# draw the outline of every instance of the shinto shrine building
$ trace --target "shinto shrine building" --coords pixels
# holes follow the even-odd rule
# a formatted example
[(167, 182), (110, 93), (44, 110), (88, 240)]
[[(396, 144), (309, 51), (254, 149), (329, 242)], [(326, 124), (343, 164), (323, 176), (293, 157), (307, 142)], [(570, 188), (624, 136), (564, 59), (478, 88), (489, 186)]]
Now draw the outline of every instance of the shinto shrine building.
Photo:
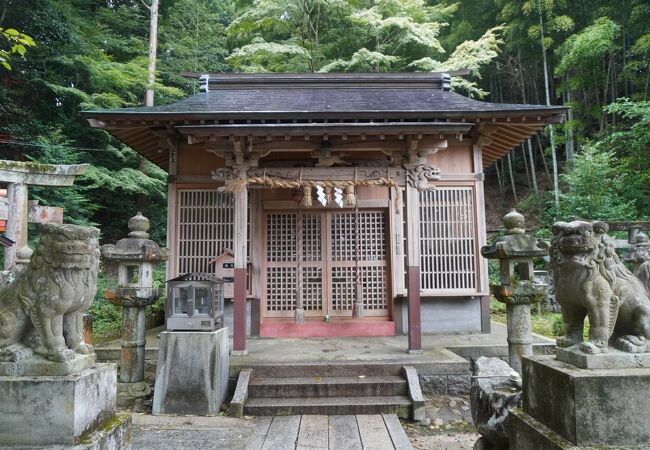
[(489, 332), (488, 283), (487, 265), (478, 252), (486, 240), (483, 170), (545, 125), (562, 122), (566, 108), (534, 105), (497, 104), (477, 101), (451, 91), (451, 75), (437, 73), (375, 74), (185, 74), (201, 79), (201, 92), (177, 103), (161, 106), (85, 112), (91, 126), (104, 129), (170, 174), (168, 178), (168, 279), (189, 272), (207, 272), (232, 267), (233, 324), (233, 351), (246, 353), (246, 333), (269, 337), (375, 336), (409, 333), (409, 351), (419, 351), (421, 333)]

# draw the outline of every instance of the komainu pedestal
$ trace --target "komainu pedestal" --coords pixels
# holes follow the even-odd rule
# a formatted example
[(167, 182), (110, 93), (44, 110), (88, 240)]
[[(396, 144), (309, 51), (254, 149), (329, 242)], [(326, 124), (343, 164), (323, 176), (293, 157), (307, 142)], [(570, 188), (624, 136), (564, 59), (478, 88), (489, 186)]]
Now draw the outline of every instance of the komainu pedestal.
[(650, 397), (647, 390), (650, 386), (650, 368), (582, 369), (558, 360), (552, 356), (533, 356), (523, 358), (523, 410), (510, 411), (510, 448), (521, 450), (538, 450), (595, 447), (649, 448), (650, 444)]
[(96, 280), (99, 263), (98, 237), (100, 232), (95, 228), (67, 225), (46, 224), (42, 228), (42, 236), (29, 262), (18, 273), (0, 292), (0, 448), (62, 448), (74, 445), (93, 450), (113, 450), (130, 448), (130, 417), (116, 415), (116, 366), (112, 364), (95, 364), (95, 355), (92, 347), (83, 341), (83, 313), (91, 304), (96, 292)]
[[(640, 282), (621, 262), (607, 233), (607, 223), (576, 221), (554, 223), (551, 254), (557, 302), (561, 303), (566, 335), (557, 340), (556, 356), (531, 356), (523, 359), (523, 410), (510, 411), (510, 448), (538, 450), (574, 448), (650, 448), (650, 347), (650, 298)], [(584, 321), (589, 317), (589, 338), (583, 342)]]

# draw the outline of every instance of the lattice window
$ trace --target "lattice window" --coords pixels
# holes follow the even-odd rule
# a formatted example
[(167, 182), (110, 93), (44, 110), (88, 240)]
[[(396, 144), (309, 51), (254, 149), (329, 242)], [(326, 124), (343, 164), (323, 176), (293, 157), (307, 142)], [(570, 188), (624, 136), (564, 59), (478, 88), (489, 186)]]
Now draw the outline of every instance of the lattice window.
[(322, 304), (323, 285), (322, 274), (322, 269), (319, 267), (302, 267), (303, 287), (302, 291), (303, 295), (303, 306), (305, 310), (318, 311), (323, 309)]
[(378, 266), (368, 266), (362, 268), (362, 293), (364, 309), (369, 310), (380, 310), (387, 309), (388, 305), (387, 300), (386, 277), (386, 267)]
[(295, 309), (296, 289), (296, 267), (267, 267), (267, 296), (266, 305), (268, 311), (292, 311)]
[[(359, 260), (370, 261), (380, 261), (386, 259), (386, 233), (385, 214), (382, 212), (359, 212), (360, 249)], [(332, 261), (355, 261), (356, 236), (355, 229), (355, 213), (339, 213), (333, 214), (331, 219)]]
[(421, 290), (476, 290), (476, 252), (473, 187), (436, 187), (436, 189), (419, 193), (420, 210)]
[(226, 249), (233, 249), (233, 199), (231, 194), (204, 189), (206, 190), (180, 190), (178, 197), (179, 218), (178, 229), (178, 273), (203, 272), (209, 271), (208, 263)]
[(321, 235), (321, 219), (320, 215), (311, 215), (305, 214), (303, 217), (303, 261), (321, 261), (322, 256)]
[[(361, 266), (362, 300), (365, 310), (382, 310), (387, 309), (386, 267), (382, 266)], [(332, 267), (332, 306), (334, 310), (352, 310), (353, 304), (355, 297), (355, 267), (347, 266), (341, 267)]]
[(296, 261), (296, 213), (279, 213), (277, 214), (269, 214), (267, 217), (267, 261), (272, 262), (285, 262)]
[(335, 310), (352, 310), (355, 296), (355, 287), (354, 282), (355, 280), (353, 267), (332, 267), (332, 278), (331, 282), (332, 288), (332, 308)]

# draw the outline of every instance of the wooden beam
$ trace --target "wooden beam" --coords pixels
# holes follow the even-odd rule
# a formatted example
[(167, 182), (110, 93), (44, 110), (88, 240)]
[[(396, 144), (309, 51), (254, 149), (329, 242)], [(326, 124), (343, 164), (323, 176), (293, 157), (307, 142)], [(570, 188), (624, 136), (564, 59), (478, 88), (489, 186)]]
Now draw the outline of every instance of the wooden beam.
[(293, 124), (239, 124), (192, 126), (177, 126), (179, 132), (186, 135), (207, 136), (266, 136), (270, 134), (274, 135), (289, 136), (340, 135), (344, 134), (351, 135), (362, 135), (403, 134), (411, 133), (418, 134), (461, 133), (470, 131), (474, 124), (442, 122), (373, 122), (369, 123), (315, 123)]
[(299, 178), (306, 181), (350, 181), (355, 179), (360, 180), (370, 180), (385, 177), (392, 179), (399, 185), (404, 185), (406, 181), (406, 170), (400, 167), (322, 167), (282, 168), (268, 167), (248, 170), (248, 177), (259, 177), (265, 175), (268, 177), (275, 177), (290, 180), (296, 180)]

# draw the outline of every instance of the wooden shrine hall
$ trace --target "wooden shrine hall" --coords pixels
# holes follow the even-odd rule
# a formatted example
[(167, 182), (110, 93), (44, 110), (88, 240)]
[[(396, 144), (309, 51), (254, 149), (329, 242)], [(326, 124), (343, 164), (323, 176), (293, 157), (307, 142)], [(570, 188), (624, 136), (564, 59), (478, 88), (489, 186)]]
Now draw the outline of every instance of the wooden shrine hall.
[(477, 101), (451, 91), (451, 75), (436, 73), (335, 74), (184, 74), (200, 79), (202, 92), (170, 105), (85, 112), (92, 127), (102, 128), (168, 172), (168, 279), (190, 272), (211, 272), (229, 257), (233, 268), (232, 283), (233, 351), (245, 355), (247, 333), (267, 337), (383, 336), (408, 333), (409, 351), (417, 353), (421, 348), (421, 333), (489, 332), (489, 298), (487, 264), (478, 251), (486, 242), (483, 170), (545, 125), (562, 122), (566, 108), (534, 105), (497, 104)]

